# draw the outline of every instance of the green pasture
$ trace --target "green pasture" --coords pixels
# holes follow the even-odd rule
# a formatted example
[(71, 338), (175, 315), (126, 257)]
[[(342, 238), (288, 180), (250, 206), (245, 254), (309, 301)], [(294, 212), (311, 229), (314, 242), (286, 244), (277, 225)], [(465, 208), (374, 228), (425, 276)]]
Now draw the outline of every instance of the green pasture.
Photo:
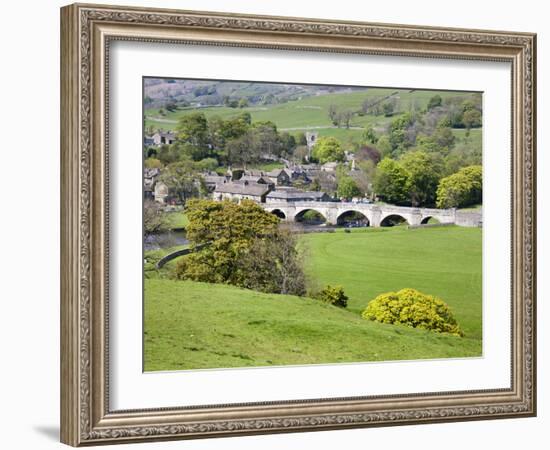
[[(349, 298), (348, 309), (335, 308), (310, 299), (276, 294), (264, 294), (230, 286), (171, 280), (154, 276), (145, 279), (144, 331), (145, 355), (145, 371), (275, 365), (306, 364), (480, 356), (482, 339), (481, 228), (439, 227), (416, 229), (395, 227), (375, 229), (352, 229), (350, 233), (343, 232), (306, 234), (300, 237), (300, 244), (307, 262), (307, 271), (311, 285), (341, 284)], [(406, 286), (440, 297), (450, 305), (465, 334), (463, 338), (400, 326), (379, 324), (362, 319), (360, 314), (370, 300), (382, 292), (398, 290)]]

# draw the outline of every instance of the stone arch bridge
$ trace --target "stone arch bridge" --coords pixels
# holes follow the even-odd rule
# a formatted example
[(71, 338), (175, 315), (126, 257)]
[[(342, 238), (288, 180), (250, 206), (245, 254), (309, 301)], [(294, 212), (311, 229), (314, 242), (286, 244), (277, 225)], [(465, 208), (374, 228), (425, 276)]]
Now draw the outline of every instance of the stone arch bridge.
[(327, 224), (338, 225), (342, 217), (351, 212), (356, 212), (362, 214), (368, 222), (369, 226), (377, 227), (385, 225), (388, 219), (396, 216), (403, 219), (411, 226), (426, 224), (430, 218), (435, 218), (440, 224), (453, 224), (472, 227), (481, 226), (482, 222), (482, 211), (463, 212), (455, 209), (443, 209), (408, 207), (403, 207), (391, 205), (380, 205), (364, 203), (340, 202), (308, 202), (298, 201), (296, 202), (266, 203), (260, 205), (265, 209), (276, 214), (284, 220), (291, 222), (297, 221), (307, 211), (314, 211), (322, 215), (325, 219)]

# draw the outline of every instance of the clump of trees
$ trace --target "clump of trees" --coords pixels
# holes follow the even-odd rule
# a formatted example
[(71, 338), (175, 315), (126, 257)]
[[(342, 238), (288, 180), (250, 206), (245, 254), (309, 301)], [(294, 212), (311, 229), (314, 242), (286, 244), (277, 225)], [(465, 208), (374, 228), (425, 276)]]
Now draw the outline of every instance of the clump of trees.
[(340, 109), (336, 104), (331, 104), (328, 108), (328, 115), (330, 120), (333, 125), (339, 128), (343, 126), (349, 129), (354, 113), (354, 111), (347, 109)]
[(454, 174), (444, 177), (446, 171), (444, 161), (440, 154), (421, 150), (414, 150), (406, 153), (398, 160), (386, 157), (378, 164), (374, 180), (374, 190), (380, 198), (388, 203), (418, 206), (431, 206), (435, 205), (440, 208), (462, 207), (481, 202), (482, 188), (482, 169), (479, 165), (462, 168)]
[(191, 161), (198, 162), (206, 159), (217, 162), (215, 167), (223, 165), (246, 165), (259, 162), (264, 159), (283, 157), (290, 157), (298, 146), (295, 137), (285, 132), (279, 132), (275, 124), (269, 121), (252, 122), (250, 113), (245, 112), (235, 117), (225, 120), (216, 116), (207, 119), (203, 112), (194, 112), (181, 117), (176, 126), (176, 143), (169, 145), (164, 145), (159, 148), (146, 149), (145, 155), (146, 159), (153, 158), (158, 159), (164, 166), (179, 161)]
[(167, 217), (162, 208), (158, 203), (152, 200), (145, 200), (143, 208), (143, 221), (144, 237), (146, 238), (150, 236), (166, 230), (169, 228), (169, 223)]
[(449, 306), (440, 298), (422, 293), (414, 289), (406, 288), (396, 292), (390, 292), (381, 294), (369, 302), (361, 317), (365, 319), (387, 324), (402, 324), (411, 327), (446, 333), (461, 337), (465, 335), (460, 328)]
[(460, 169), (457, 173), (444, 178), (440, 182), (437, 191), (437, 208), (458, 208), (481, 203), (482, 199), (482, 166), (477, 165)]
[(179, 260), (175, 270), (175, 278), (214, 283), (225, 283), (265, 292), (300, 295), (305, 294), (305, 277), (299, 252), (296, 247), (295, 238), (291, 233), (279, 227), (279, 219), (252, 201), (244, 200), (239, 204), (227, 201), (221, 202), (194, 199), (187, 203), (186, 212), (189, 222), (186, 228), (191, 247), (198, 250)]
[(363, 195), (363, 193), (354, 179), (349, 176), (344, 176), (338, 179), (337, 196), (340, 198), (350, 199), (354, 197), (359, 197)]
[(317, 141), (313, 148), (312, 153), (313, 158), (322, 164), (328, 162), (341, 162), (345, 160), (345, 153), (339, 140), (333, 137), (320, 137)]

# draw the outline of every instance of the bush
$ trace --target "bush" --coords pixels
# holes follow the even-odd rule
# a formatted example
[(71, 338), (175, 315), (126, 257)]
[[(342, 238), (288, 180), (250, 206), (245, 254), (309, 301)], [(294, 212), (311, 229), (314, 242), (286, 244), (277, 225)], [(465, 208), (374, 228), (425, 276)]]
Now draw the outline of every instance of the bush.
[(335, 306), (344, 308), (347, 307), (347, 302), (348, 298), (345, 294), (342, 286), (332, 286), (328, 285), (314, 296), (316, 298), (324, 302)]
[(366, 309), (362, 312), (362, 317), (366, 319), (388, 324), (403, 324), (412, 327), (447, 333), (457, 336), (463, 336), (464, 334), (457, 323), (448, 305), (440, 299), (434, 296), (424, 294), (414, 289), (406, 288), (396, 292), (390, 292), (381, 294), (374, 299), (370, 301)]

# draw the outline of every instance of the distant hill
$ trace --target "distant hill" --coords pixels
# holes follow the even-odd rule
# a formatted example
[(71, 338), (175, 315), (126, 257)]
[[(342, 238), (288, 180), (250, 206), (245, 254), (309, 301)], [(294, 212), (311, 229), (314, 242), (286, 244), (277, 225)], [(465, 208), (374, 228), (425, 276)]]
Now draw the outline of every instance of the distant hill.
[(300, 99), (311, 96), (327, 94), (337, 92), (341, 93), (367, 90), (367, 88), (360, 88), (340, 86), (304, 85), (249, 82), (221, 81), (210, 81), (202, 80), (145, 78), (144, 83), (144, 96), (148, 107), (161, 107), (168, 102), (185, 103), (192, 105), (221, 105), (225, 98), (237, 100), (246, 99), (250, 105), (275, 104)]

